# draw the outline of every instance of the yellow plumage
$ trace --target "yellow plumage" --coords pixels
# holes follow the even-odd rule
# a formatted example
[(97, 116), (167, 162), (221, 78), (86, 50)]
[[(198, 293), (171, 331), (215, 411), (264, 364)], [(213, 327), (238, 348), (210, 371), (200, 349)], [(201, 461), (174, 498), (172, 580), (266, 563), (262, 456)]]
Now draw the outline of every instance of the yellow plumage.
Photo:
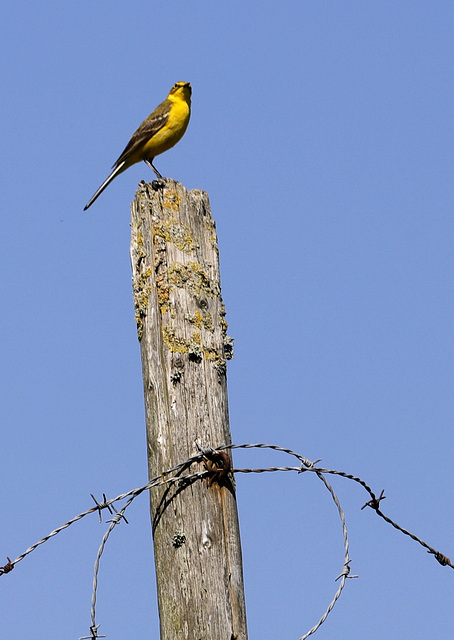
[(159, 179), (164, 180), (152, 163), (156, 156), (170, 149), (181, 139), (187, 128), (190, 117), (192, 89), (190, 83), (178, 82), (172, 88), (168, 96), (150, 115), (139, 127), (133, 135), (122, 153), (114, 165), (113, 170), (86, 205), (83, 210), (87, 210), (115, 177), (137, 162), (144, 161), (153, 169)]

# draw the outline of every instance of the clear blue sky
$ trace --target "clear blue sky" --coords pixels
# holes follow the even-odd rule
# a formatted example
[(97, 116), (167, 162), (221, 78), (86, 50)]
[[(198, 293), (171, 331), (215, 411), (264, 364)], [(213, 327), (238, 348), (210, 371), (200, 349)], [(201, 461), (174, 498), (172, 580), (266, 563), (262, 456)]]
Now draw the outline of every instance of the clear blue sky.
[[(156, 161), (160, 172), (209, 193), (219, 235), (223, 292), (236, 356), (227, 369), (233, 442), (272, 442), (365, 479), (377, 492), (386, 489), (385, 512), (448, 556), (454, 557), (453, 472), (454, 424), (454, 253), (453, 122), (454, 4), (450, 1), (412, 2), (312, 1), (258, 2), (130, 2), (81, 0), (77, 3), (17, 0), (2, 9), (3, 98), (0, 104), (3, 187), (1, 191), (1, 480), (0, 565), (92, 503), (89, 494), (113, 496), (143, 484), (147, 475), (141, 368), (131, 294), (129, 207), (139, 180), (154, 178), (145, 165), (137, 165), (116, 179), (87, 213), (81, 212), (134, 131), (177, 80), (193, 85), (193, 117), (182, 143)], [(336, 589), (342, 562), (342, 535), (331, 499), (314, 477), (276, 475), (237, 478), (250, 639), (298, 639), (318, 620)], [(420, 639), (451, 636), (454, 573), (361, 506), (369, 498), (355, 484), (339, 479), (332, 481), (346, 512), (354, 575), (333, 613), (315, 638)], [(46, 543), (0, 580), (2, 638), (75, 639), (88, 633), (93, 562), (105, 528), (93, 515)], [(98, 621), (108, 638), (158, 638), (148, 504), (144, 495), (129, 509), (129, 525), (116, 527), (102, 561), (98, 597)], [(242, 466), (287, 464), (287, 458), (257, 453), (235, 457)]]

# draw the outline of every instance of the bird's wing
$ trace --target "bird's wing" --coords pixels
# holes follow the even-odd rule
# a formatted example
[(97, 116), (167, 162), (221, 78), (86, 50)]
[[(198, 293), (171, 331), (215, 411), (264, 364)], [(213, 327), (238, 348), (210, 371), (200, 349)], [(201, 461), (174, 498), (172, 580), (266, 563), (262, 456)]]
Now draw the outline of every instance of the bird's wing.
[(139, 151), (141, 147), (157, 133), (167, 123), (171, 106), (171, 102), (167, 99), (159, 105), (142, 123), (133, 135), (122, 153), (114, 165), (114, 167), (118, 167), (120, 163), (126, 160), (132, 155)]

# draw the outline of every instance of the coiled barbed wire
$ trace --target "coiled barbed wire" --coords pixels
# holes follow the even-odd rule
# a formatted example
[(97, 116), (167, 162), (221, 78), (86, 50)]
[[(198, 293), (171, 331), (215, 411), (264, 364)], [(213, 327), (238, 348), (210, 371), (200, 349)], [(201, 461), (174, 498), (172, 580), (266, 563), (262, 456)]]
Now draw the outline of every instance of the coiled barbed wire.
[[(389, 524), (424, 547), (443, 566), (454, 568), (449, 559), (417, 536), (392, 520), (380, 510), (380, 502), (385, 498), (383, 490), (377, 497), (367, 483), (357, 476), (336, 470), (316, 467), (315, 463), (290, 449), (275, 445), (263, 443), (225, 444), (215, 448), (203, 448), (196, 444), (199, 452), (155, 477), (142, 486), (108, 500), (103, 493), (103, 502), (98, 502), (92, 494), (95, 505), (71, 519), (32, 545), (14, 560), (8, 559), (7, 564), (0, 568), (0, 576), (12, 571), (15, 566), (39, 546), (84, 517), (97, 511), (101, 519), (101, 511), (106, 509), (113, 515), (109, 527), (103, 537), (95, 562), (92, 594), (90, 635), (78, 640), (94, 640), (105, 636), (98, 635), (99, 624), (96, 624), (96, 605), (100, 560), (109, 537), (116, 525), (123, 520), (127, 521), (124, 514), (134, 499), (145, 491), (162, 485), (179, 483), (182, 487), (198, 479), (213, 477), (213, 471), (205, 470), (182, 475), (171, 475), (179, 474), (193, 464), (218, 456), (227, 449), (248, 449), (252, 448), (273, 450), (295, 457), (299, 462), (299, 466), (288, 466), (257, 468), (228, 468), (229, 473), (257, 474), (279, 472), (315, 473), (329, 492), (336, 506), (342, 526), (344, 553), (342, 568), (337, 580), (341, 580), (336, 593), (317, 623), (297, 640), (305, 640), (323, 624), (339, 598), (345, 585), (347, 578), (355, 578), (359, 576), (350, 575), (349, 544), (344, 512), (336, 495), (325, 475), (337, 475), (358, 483), (366, 490), (371, 499), (360, 508), (370, 507)], [(113, 505), (124, 499), (128, 499), (119, 512)]]

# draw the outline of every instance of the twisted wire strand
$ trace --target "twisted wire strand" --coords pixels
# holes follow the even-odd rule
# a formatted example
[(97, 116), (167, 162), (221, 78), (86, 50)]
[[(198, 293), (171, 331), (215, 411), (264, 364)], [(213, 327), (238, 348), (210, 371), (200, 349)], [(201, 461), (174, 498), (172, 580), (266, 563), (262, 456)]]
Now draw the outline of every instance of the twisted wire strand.
[[(122, 500), (130, 496), (136, 497), (148, 489), (151, 488), (161, 481), (163, 477), (179, 470), (187, 466), (200, 459), (200, 454), (189, 458), (184, 462), (178, 464), (152, 479), (146, 484), (140, 487), (119, 495), (116, 497), (105, 501), (81, 513), (54, 530), (32, 545), (14, 560), (10, 562), (14, 566), (38, 547), (68, 527), (91, 513), (98, 512), (102, 509), (106, 508), (114, 503)], [(0, 568), (0, 575), (7, 573)]]
[[(98, 577), (101, 557), (104, 551), (107, 541), (115, 526), (120, 523), (122, 519), (126, 520), (124, 514), (126, 510), (137, 496), (141, 494), (147, 488), (151, 488), (165, 484), (185, 482), (208, 476), (206, 471), (189, 474), (185, 476), (174, 477), (163, 480), (162, 476), (156, 477), (141, 488), (129, 492), (130, 496), (127, 502), (123, 506), (121, 510), (115, 513), (110, 525), (104, 535), (95, 560), (94, 571), (91, 606), (91, 617), (90, 636), (85, 636), (78, 639), (81, 640), (94, 640), (103, 636), (98, 635), (99, 624), (96, 624), (96, 606), (98, 583)], [(100, 505), (100, 508), (108, 507), (107, 502)], [(185, 462), (181, 465), (177, 465), (177, 467), (185, 466)]]
[[(454, 566), (449, 559), (449, 558), (437, 550), (417, 536), (400, 525), (384, 514), (379, 508), (379, 503), (381, 498), (378, 498), (369, 485), (362, 479), (354, 475), (342, 471), (317, 467), (313, 466), (311, 462), (299, 454), (289, 449), (274, 445), (260, 443), (256, 444), (249, 444), (227, 445), (219, 447), (220, 450), (229, 448), (233, 449), (260, 448), (265, 448), (283, 452), (294, 456), (300, 460), (304, 466), (299, 471), (300, 473), (307, 472), (311, 472), (323, 475), (323, 474), (336, 475), (353, 481), (361, 485), (368, 493), (371, 499), (365, 506), (369, 506), (374, 509), (378, 515), (397, 530), (409, 537), (426, 549), (430, 554), (434, 555), (436, 560), (443, 566), (448, 566), (454, 570)], [(269, 469), (278, 471), (293, 470), (293, 468), (279, 467)], [(252, 471), (258, 473), (263, 472), (258, 469)], [(235, 470), (247, 473), (247, 470)]]

